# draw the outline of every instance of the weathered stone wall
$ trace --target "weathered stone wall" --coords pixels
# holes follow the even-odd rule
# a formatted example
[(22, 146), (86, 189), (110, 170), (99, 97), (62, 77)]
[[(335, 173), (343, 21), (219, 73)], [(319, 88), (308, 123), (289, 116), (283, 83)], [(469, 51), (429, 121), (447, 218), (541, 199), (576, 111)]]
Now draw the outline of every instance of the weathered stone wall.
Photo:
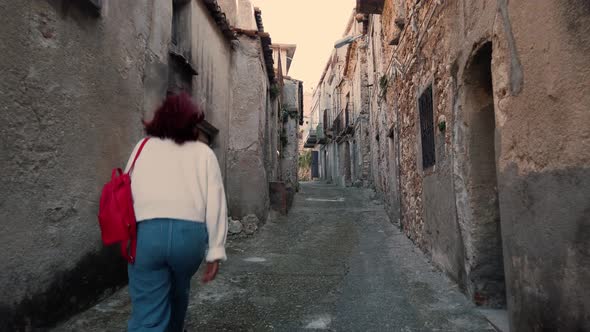
[(299, 130), (299, 116), (301, 111), (301, 107), (299, 99), (299, 81), (287, 79), (285, 78), (283, 92), (283, 110), (287, 114), (283, 114), (282, 133), (285, 137), (282, 149), (281, 162), (281, 171), (284, 182), (294, 188), (298, 188), (298, 168), (299, 146), (298, 132)]
[(279, 119), (279, 98), (272, 99), (270, 95), (267, 96), (265, 129), (264, 131), (266, 135), (264, 143), (265, 157), (265, 168), (267, 175), (269, 181), (279, 181), (280, 169), (279, 160), (277, 152), (279, 141), (278, 125)]
[(513, 330), (590, 330), (590, 246), (587, 240), (590, 236), (590, 114), (590, 56), (590, 3), (583, 1), (556, 2), (548, 0), (535, 2), (537, 16), (530, 17), (531, 9), (523, 3), (499, 1), (500, 11), (496, 19), (494, 39), (503, 51), (494, 54), (494, 87), (496, 118), (499, 133), (498, 142), (498, 166), (502, 228), (509, 306)]
[(370, 182), (371, 149), (370, 138), (370, 101), (371, 99), (369, 86), (368, 55), (369, 45), (365, 42), (359, 42), (359, 46), (357, 50), (358, 54), (358, 63), (356, 67), (356, 72), (354, 81), (355, 91), (356, 113), (355, 126), (356, 162), (355, 182), (359, 183), (363, 186), (368, 186)]
[[(265, 135), (267, 111), (267, 92), (269, 88), (265, 70), (260, 39), (246, 36), (239, 36), (239, 43), (232, 54), (232, 75), (233, 104), (230, 112), (229, 137), (229, 145), (227, 167), (227, 179), (228, 205), (231, 216), (238, 219), (250, 214), (254, 214), (261, 220), (266, 220), (269, 206), (268, 177), (265, 166), (264, 149), (266, 139)], [(268, 122), (270, 132), (276, 131), (277, 122)]]
[(381, 136), (385, 137), (384, 133), (386, 130), (382, 124), (382, 116), (385, 114), (381, 110), (382, 99), (379, 97), (381, 93), (380, 81), (384, 71), (383, 65), (384, 61), (382, 29), (381, 16), (371, 15), (370, 20), (371, 24), (369, 28), (367, 51), (367, 67), (369, 104), (370, 108), (369, 117), (369, 140), (371, 147), (371, 172), (370, 181), (379, 193), (385, 193), (381, 169), (385, 169), (382, 164), (383, 156), (381, 141)]
[[(383, 73), (374, 84), (378, 99), (371, 117), (377, 150), (372, 154), (376, 164), (374, 176), (377, 188), (381, 189), (388, 206), (393, 206), (388, 211), (393, 218), (400, 203), (401, 226), (410, 237), (433, 257), (433, 261), (475, 296), (477, 292), (473, 279), (465, 280), (465, 273), (469, 274), (472, 268), (483, 261), (477, 257), (472, 261), (464, 258), (464, 235), (478, 230), (470, 226), (461, 229), (457, 221), (453, 167), (452, 131), (438, 125), (443, 124), (450, 128), (454, 98), (453, 62), (460, 55), (463, 49), (471, 49), (474, 43), (488, 35), (494, 15), (494, 7), (470, 4), (474, 7), (467, 10), (462, 5), (450, 3), (423, 2), (418, 5), (411, 3), (405, 5), (387, 1), (381, 22), (373, 20), (373, 29), (384, 31), (381, 42), (384, 46)], [(422, 149), (420, 120), (417, 102), (418, 98), (431, 84), (433, 88), (435, 160), (435, 166), (425, 169), (422, 164)], [(464, 37), (456, 17), (480, 15), (477, 20), (481, 26), (478, 31), (471, 31), (469, 37)], [(393, 39), (399, 39), (397, 46), (389, 45)], [(501, 260), (497, 260), (497, 269), (502, 271)], [(476, 250), (473, 255), (487, 255)], [(404, 24), (395, 24), (401, 20)]]
[[(451, 130), (440, 130), (437, 126), (439, 119), (451, 119), (450, 113), (452, 108), (452, 82), (449, 67), (451, 52), (448, 41), (459, 36), (452, 36), (453, 30), (446, 25), (445, 18), (459, 15), (452, 4), (439, 5), (435, 2), (428, 2), (418, 6), (407, 4), (406, 10), (394, 6), (391, 16), (384, 15), (384, 23), (389, 16), (393, 27), (384, 35), (385, 41), (395, 38), (397, 33), (401, 33), (399, 45), (395, 49), (389, 45), (386, 49), (387, 58), (394, 57), (397, 61), (387, 64), (391, 74), (387, 96), (393, 103), (392, 126), (399, 141), (394, 154), (398, 157), (401, 194), (401, 222), (404, 229), (412, 239), (430, 253), (436, 263), (461, 283), (463, 276), (463, 252), (462, 243), (456, 220), (453, 181), (452, 183)], [(423, 168), (420, 119), (417, 100), (430, 84), (433, 89), (434, 121), (435, 165), (427, 169)], [(405, 17), (405, 26), (401, 32), (396, 31), (395, 18)], [(402, 15), (400, 11), (405, 11), (406, 15)]]
[[(142, 134), (141, 118), (150, 119), (168, 89), (172, 10), (172, 2), (103, 1), (101, 9), (97, 11), (86, 1), (38, 1), (14, 2), (0, 1), (0, 9), (6, 19), (3, 29), (1, 70), (5, 75), (1, 85), (0, 100), (4, 106), (2, 134), (2, 183), (4, 190), (0, 196), (2, 220), (8, 221), (0, 237), (2, 249), (9, 254), (0, 257), (5, 272), (1, 277), (0, 330), (11, 330), (29, 326), (44, 327), (89, 304), (105, 291), (116, 287), (126, 280), (125, 265), (115, 252), (102, 249), (96, 217), (100, 187), (108, 178), (111, 168), (126, 162), (129, 152)], [(213, 146), (225, 175), (229, 128), (228, 111), (233, 97), (230, 86), (231, 45), (201, 1), (187, 1), (187, 30), (183, 36), (183, 46), (188, 47), (189, 63), (199, 74), (193, 81), (193, 96), (205, 111), (207, 120), (221, 132), (213, 140)], [(264, 74), (259, 80), (266, 82)]]
[[(229, 135), (233, 133), (229, 127), (229, 118), (231, 103), (235, 98), (231, 86), (232, 47), (230, 42), (224, 36), (213, 18), (205, 7), (202, 1), (191, 1), (191, 52), (192, 62), (198, 74), (193, 80), (193, 97), (203, 108), (206, 120), (219, 130), (211, 145), (217, 157), (226, 182), (231, 173), (227, 173), (226, 163), (227, 153), (229, 146)], [(264, 76), (259, 78), (263, 80)]]
[[(401, 203), (401, 224), (407, 234), (432, 256), (434, 262), (460, 283), (477, 304), (503, 305), (504, 269), (512, 329), (524, 331), (561, 328), (565, 330), (588, 329), (588, 294), (589, 284), (588, 245), (579, 241), (585, 236), (589, 212), (587, 187), (589, 158), (588, 77), (588, 60), (590, 8), (586, 3), (559, 3), (548, 0), (530, 4), (500, 1), (404, 2), (386, 1), (383, 16), (371, 16), (369, 47), (369, 82), (373, 71), (374, 95), (380, 95), (379, 72), (386, 74), (387, 92), (371, 104), (373, 178), (376, 187), (388, 200), (396, 190), (392, 180), (399, 164)], [(433, 87), (436, 166), (423, 170), (420, 120), (417, 99), (431, 83)], [(375, 44), (384, 44), (381, 72)], [(404, 18), (405, 25), (401, 29), (395, 24), (398, 18)], [(397, 38), (400, 45), (389, 46), (390, 41)], [(381, 28), (384, 32), (381, 40), (377, 40)], [(530, 17), (532, 11), (543, 14)]]
[(153, 32), (159, 31), (168, 36), (171, 6), (155, 9), (151, 3), (132, 1), (105, 1), (100, 17), (83, 7), (84, 2), (54, 1), (1, 1), (0, 5), (3, 21), (0, 46), (2, 79), (0, 83), (1, 125), (0, 145), (1, 171), (0, 218), (3, 227), (0, 236), (0, 264), (3, 269), (0, 279), (0, 330), (17, 330), (28, 325), (43, 327), (88, 304), (107, 288), (113, 288), (126, 279), (125, 267), (114, 256), (103, 251), (96, 217), (101, 184), (109, 178), (112, 167), (125, 164), (133, 146), (141, 135), (141, 119), (145, 110), (154, 106), (149, 102), (164, 94), (159, 85), (144, 85), (143, 80), (147, 61), (163, 69), (162, 79), (167, 79), (165, 46), (167, 38)]

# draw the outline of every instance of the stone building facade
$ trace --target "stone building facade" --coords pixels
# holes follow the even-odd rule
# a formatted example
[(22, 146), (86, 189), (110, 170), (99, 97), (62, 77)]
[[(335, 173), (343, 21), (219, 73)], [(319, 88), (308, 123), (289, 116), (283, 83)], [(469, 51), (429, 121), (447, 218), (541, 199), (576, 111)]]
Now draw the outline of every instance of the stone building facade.
[[(454, 279), (475, 303), (484, 307), (507, 308), (513, 331), (572, 330), (590, 330), (590, 263), (588, 236), (590, 151), (590, 112), (589, 58), (585, 55), (590, 49), (590, 6), (584, 1), (559, 2), (544, 0), (534, 2), (470, 1), (358, 0), (355, 16), (363, 36), (342, 41), (366, 53), (366, 85), (361, 74), (361, 88), (368, 96), (363, 111), (369, 116), (368, 141), (370, 173), (364, 180), (371, 182), (382, 197), (392, 220), (399, 223), (407, 235), (425, 251), (436, 265)], [(326, 87), (317, 93), (331, 98), (342, 85), (330, 83), (330, 71), (337, 67), (341, 55), (331, 59), (320, 82)], [(341, 158), (331, 158), (328, 152), (326, 178), (341, 175)], [(355, 60), (351, 57), (339, 66), (350, 67)], [(319, 149), (331, 149), (327, 143)]]
[(319, 173), (321, 179), (344, 186), (359, 185), (365, 185), (369, 175), (369, 146), (366, 142), (369, 128), (368, 103), (369, 97), (365, 87), (367, 81), (366, 52), (365, 48), (361, 48), (354, 40), (363, 34), (363, 25), (352, 15), (345, 30), (343, 40), (353, 40), (337, 47), (332, 53), (313, 95), (310, 126), (307, 142), (307, 147), (316, 147), (318, 154)]
[(292, 188), (297, 191), (299, 187), (298, 171), (299, 145), (299, 129), (303, 122), (303, 82), (286, 76), (284, 79), (282, 111), (281, 115), (282, 119), (281, 148), (281, 167), (282, 177), (287, 187)]
[(4, 271), (0, 276), (0, 330), (44, 329), (117, 288), (126, 280), (126, 267), (115, 251), (102, 247), (96, 216), (101, 186), (107, 181), (112, 168), (123, 165), (134, 145), (142, 136), (141, 120), (149, 118), (168, 91), (187, 91), (204, 110), (206, 120), (201, 126), (201, 139), (210, 145), (218, 157), (224, 178), (231, 215), (236, 219), (252, 213), (265, 221), (269, 207), (269, 182), (283, 180), (278, 152), (283, 128), (279, 113), (282, 101), (273, 61), (270, 35), (263, 29), (261, 12), (244, 0), (103, 1), (99, 0), (13, 1), (0, 0), (0, 11), (4, 20), (0, 46), (0, 68), (4, 76), (0, 86), (1, 121), (1, 204), (0, 262)]

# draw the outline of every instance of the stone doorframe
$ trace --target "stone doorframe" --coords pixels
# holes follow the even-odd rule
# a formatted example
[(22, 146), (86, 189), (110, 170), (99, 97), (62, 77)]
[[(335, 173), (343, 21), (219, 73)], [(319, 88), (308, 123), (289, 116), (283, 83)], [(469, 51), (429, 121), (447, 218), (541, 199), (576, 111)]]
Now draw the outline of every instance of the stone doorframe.
[[(496, 252), (499, 248), (501, 256), (502, 247), (500, 234), (500, 247), (494, 249), (494, 244), (486, 243), (485, 240), (496, 241), (485, 237), (490, 233), (483, 228), (489, 228), (489, 222), (487, 226), (475, 215), (481, 215), (481, 211), (475, 211), (481, 201), (481, 193), (472, 182), (477, 175), (472, 174), (477, 162), (472, 160), (470, 156), (470, 144), (473, 144), (475, 139), (472, 131), (475, 122), (480, 121), (475, 113), (482, 110), (468, 109), (473, 101), (468, 97), (477, 98), (472, 94), (479, 88), (478, 83), (469, 82), (470, 76), (478, 68), (472, 68), (476, 59), (486, 47), (491, 47), (492, 60), (494, 51), (491, 38), (480, 41), (463, 63), (458, 60), (457, 84), (452, 108), (453, 124), (452, 146), (453, 156), (453, 179), (458, 223), (464, 247), (465, 290), (475, 304), (494, 307), (505, 307), (505, 293), (503, 259), (499, 261), (502, 276), (501, 285), (491, 279), (488, 272), (489, 268), (488, 260), (495, 259), (496, 254), (487, 252), (489, 250)], [(496, 105), (493, 85), (494, 65), (491, 61), (491, 80), (492, 106)], [(498, 150), (495, 150), (495, 167), (497, 167)], [(495, 111), (492, 109), (494, 120), (497, 124)], [(497, 297), (489, 294), (499, 294)], [(497, 184), (497, 173), (495, 177)]]

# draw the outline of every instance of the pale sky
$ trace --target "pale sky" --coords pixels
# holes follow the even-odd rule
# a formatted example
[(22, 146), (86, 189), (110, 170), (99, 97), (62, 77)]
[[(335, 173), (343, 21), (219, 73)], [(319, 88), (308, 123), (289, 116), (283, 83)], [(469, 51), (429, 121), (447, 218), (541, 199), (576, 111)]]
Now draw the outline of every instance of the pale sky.
[(304, 81), (304, 87), (307, 92), (317, 84), (336, 40), (342, 38), (348, 20), (356, 4), (356, 0), (252, 0), (253, 5), (261, 9), (264, 27), (266, 32), (270, 33), (273, 43), (297, 44), (297, 49), (288, 76)]

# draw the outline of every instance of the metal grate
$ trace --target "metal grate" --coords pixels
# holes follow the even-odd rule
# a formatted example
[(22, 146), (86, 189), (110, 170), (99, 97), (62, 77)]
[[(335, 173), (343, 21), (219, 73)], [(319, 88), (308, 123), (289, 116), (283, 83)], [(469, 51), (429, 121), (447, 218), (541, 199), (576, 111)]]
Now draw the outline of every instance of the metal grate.
[(431, 85), (423, 92), (419, 99), (419, 109), (421, 133), (422, 151), (422, 158), (423, 170), (435, 165), (435, 146), (434, 131), (433, 108), (433, 90)]

